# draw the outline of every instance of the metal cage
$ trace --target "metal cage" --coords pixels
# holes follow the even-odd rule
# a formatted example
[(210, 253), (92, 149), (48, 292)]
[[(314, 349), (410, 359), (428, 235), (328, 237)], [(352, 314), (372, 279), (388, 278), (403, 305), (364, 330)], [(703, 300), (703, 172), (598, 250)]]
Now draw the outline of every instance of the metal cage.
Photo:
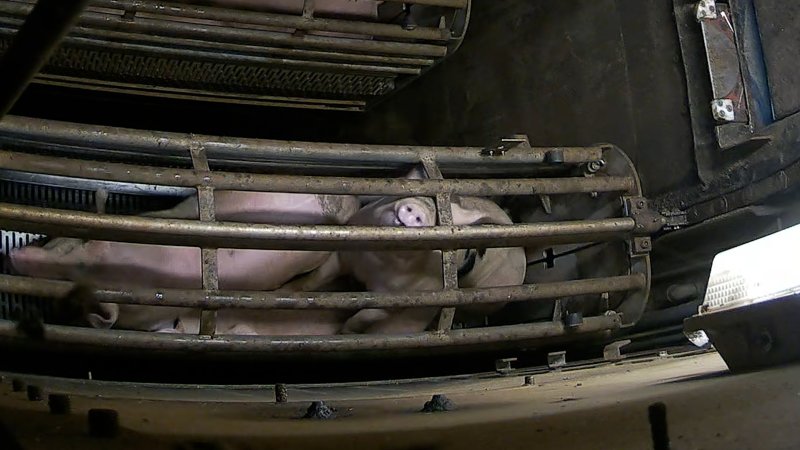
[[(467, 28), (470, 0), (426, 0), (377, 2), (375, 15), (330, 17), (315, 13), (313, 1), (296, 0), (302, 10), (246, 10), (150, 0), (93, 0), (34, 81), (45, 84), (139, 95), (288, 107), (360, 111), (418, 77), (457, 48)], [(33, 8), (34, 0), (1, 0), (0, 5), (0, 52), (6, 51), (17, 31)]]
[[(121, 349), (260, 355), (264, 357), (280, 355), (335, 354), (537, 346), (601, 335), (635, 324), (645, 307), (649, 285), (649, 234), (662, 227), (661, 217), (648, 215), (634, 167), (621, 151), (613, 146), (537, 148), (519, 140), (489, 148), (459, 148), (326, 144), (226, 138), (90, 126), (9, 116), (0, 123), (0, 179), (12, 186), (30, 185), (80, 191), (89, 199), (100, 188), (119, 196), (132, 195), (142, 203), (161, 195), (183, 196), (199, 192), (200, 220), (175, 220), (126, 215), (122, 204), (102, 215), (68, 204), (78, 198), (51, 196), (38, 204), (11, 188), (0, 204), (0, 228), (11, 237), (6, 248), (25, 243), (25, 233), (143, 243), (190, 246), (203, 248), (203, 289), (99, 289), (93, 294), (104, 303), (189, 307), (204, 310), (200, 335), (178, 335), (46, 325), (44, 345)], [(354, 292), (300, 293), (221, 291), (217, 289), (216, 248), (290, 249), (294, 250), (399, 249), (442, 250), (443, 277), (442, 291), (390, 293)], [(438, 226), (424, 228), (218, 223), (211, 213), (216, 189), (270, 192), (434, 197), (437, 203)], [(455, 250), (461, 248), (580, 244), (610, 242), (622, 249), (622, 262), (614, 276), (486, 289), (458, 289)], [(271, 336), (214, 336), (214, 311), (224, 308), (269, 309), (348, 309), (409, 307), (438, 306), (443, 308), (434, 331), (411, 335)], [(560, 196), (576, 196), (598, 205), (579, 220), (554, 220), (508, 225), (453, 226), (450, 198), (457, 196), (534, 196), (543, 200)], [(466, 305), (524, 302), (554, 302), (577, 295), (608, 303), (609, 295), (619, 299), (580, 323), (568, 325), (558, 317), (542, 322), (459, 329), (452, 329), (455, 308)], [(60, 298), (73, 287), (73, 282), (38, 279), (2, 274), (0, 284), (6, 303)], [(0, 322), (0, 341), (10, 345), (41, 345), (20, 334), (8, 316)], [(413, 180), (391, 178), (399, 171), (422, 163), (431, 179)], [(606, 164), (601, 171), (587, 169), (601, 161)]]

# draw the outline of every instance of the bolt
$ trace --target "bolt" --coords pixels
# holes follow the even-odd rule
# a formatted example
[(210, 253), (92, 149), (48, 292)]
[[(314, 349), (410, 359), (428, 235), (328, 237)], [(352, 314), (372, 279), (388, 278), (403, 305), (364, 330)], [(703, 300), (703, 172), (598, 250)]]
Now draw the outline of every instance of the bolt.
[(640, 209), (643, 209), (645, 206), (645, 202), (643, 200), (639, 200), (637, 203), (637, 207)]
[(524, 379), (524, 385), (527, 386), (534, 386), (535, 384), (535, 380), (533, 376), (525, 376)]
[(48, 397), (48, 406), (51, 414), (58, 415), (65, 415), (70, 413), (71, 408), (70, 399), (68, 395), (60, 394), (50, 394)]
[(112, 438), (117, 436), (119, 432), (119, 420), (118, 411), (111, 409), (90, 409), (88, 412), (88, 421), (89, 435), (93, 437), (104, 438)]
[(25, 389), (26, 383), (20, 379), (13, 379), (12, 382), (12, 391), (15, 392), (21, 392)]
[(650, 242), (646, 240), (643, 240), (641, 243), (642, 248), (649, 248), (650, 246)]
[(288, 395), (287, 388), (285, 384), (276, 384), (274, 389), (275, 393), (276, 403), (288, 403)]
[(33, 385), (29, 385), (28, 387), (27, 385), (27, 397), (29, 401), (38, 401), (42, 400), (42, 389), (38, 386)]

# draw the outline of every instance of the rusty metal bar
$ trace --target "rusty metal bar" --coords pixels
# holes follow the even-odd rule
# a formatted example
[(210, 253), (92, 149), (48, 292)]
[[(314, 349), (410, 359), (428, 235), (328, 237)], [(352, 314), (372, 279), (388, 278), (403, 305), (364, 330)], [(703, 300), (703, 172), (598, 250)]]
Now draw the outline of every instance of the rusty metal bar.
[[(300, 62), (319, 61), (337, 61), (357, 64), (362, 63), (426, 67), (434, 64), (434, 60), (427, 58), (373, 55), (354, 53), (347, 53), (301, 49), (224, 43), (220, 42), (203, 42), (195, 40), (95, 29), (76, 26), (64, 40), (65, 44), (78, 45), (87, 41), (96, 42), (103, 45), (107, 44), (110, 48), (123, 49), (129, 44), (147, 48), (150, 54), (168, 54), (171, 50), (186, 49), (194, 49), (200, 51), (213, 50), (217, 59), (236, 61), (239, 56), (266, 57), (290, 59)], [(15, 34), (15, 29), (6, 27), (17, 27), (23, 23), (22, 19), (7, 17), (0, 17), (0, 24), (5, 25), (0, 31), (4, 35)]]
[(233, 9), (160, 2), (147, 2), (136, 0), (90, 0), (93, 6), (122, 9), (135, 8), (138, 13), (147, 13), (217, 21), (314, 31), (334, 32), (406, 39), (435, 40), (445, 40), (449, 37), (449, 33), (437, 28), (425, 27), (419, 27), (413, 30), (407, 30), (396, 24), (377, 23), (362, 21), (317, 18), (306, 13), (307, 8), (304, 4), (304, 12), (303, 16), (237, 10)]
[[(228, 309), (260, 309), (302, 310), (337, 309), (351, 310), (391, 308), (448, 307), (558, 299), (563, 297), (632, 291), (646, 289), (647, 281), (644, 273), (624, 276), (516, 286), (478, 289), (454, 289), (441, 291), (397, 293), (357, 292), (315, 293), (247, 291), (227, 291), (207, 292), (203, 290), (141, 288), (121, 289), (96, 289), (92, 297), (103, 303), (155, 306), (164, 306), (211, 310)], [(62, 298), (76, 286), (73, 282), (42, 279), (8, 275), (0, 275), (0, 292), (49, 298)]]
[[(216, 249), (203, 247), (201, 251), (202, 283), (203, 288), (206, 293), (216, 292), (219, 288), (218, 273), (218, 258)], [(216, 218), (215, 210), (214, 189), (207, 186), (197, 185), (197, 199), (200, 222), (214, 222)], [(216, 312), (203, 310), (201, 314), (199, 333), (204, 336), (214, 336), (216, 332)], [(201, 146), (189, 149), (195, 170), (209, 171), (209, 164), (204, 150)]]
[(560, 194), (602, 192), (629, 192), (636, 186), (633, 177), (595, 177), (520, 179), (440, 179), (418, 180), (375, 178), (319, 177), (220, 172), (155, 167), (81, 160), (12, 152), (0, 151), (0, 168), (42, 174), (121, 182), (180, 187), (208, 186), (220, 190), (236, 190), (293, 193), (356, 195), (413, 196), (434, 196), (444, 193), (469, 196)]
[(0, 140), (25, 143), (43, 143), (43, 149), (51, 150), (55, 144), (69, 146), (71, 151), (103, 149), (108, 152), (134, 152), (141, 155), (171, 156), (186, 159), (186, 149), (198, 145), (205, 148), (210, 163), (248, 163), (277, 166), (282, 164), (288, 166), (329, 165), (333, 167), (378, 167), (405, 168), (418, 164), (423, 153), (433, 155), (442, 170), (470, 167), (470, 172), (513, 169), (530, 171), (532, 166), (547, 163), (549, 154), (556, 152), (566, 166), (601, 160), (606, 146), (529, 148), (522, 151), (511, 151), (502, 156), (486, 157), (481, 147), (436, 147), (389, 145), (337, 144), (234, 138), (129, 129), (9, 116), (0, 121)]
[(289, 97), (250, 95), (213, 91), (199, 91), (195, 90), (110, 82), (46, 74), (42, 74), (33, 81), (42, 84), (74, 88), (165, 98), (197, 100), (202, 99), (215, 102), (264, 106), (276, 106), (295, 107), (309, 109), (347, 111), (363, 111), (366, 105), (366, 101), (356, 100), (352, 101), (342, 100), (332, 100), (328, 102), (320, 98), (310, 98), (305, 101), (300, 101), (296, 98)]
[[(546, 340), (568, 336), (573, 337), (620, 328), (620, 318), (617, 314), (585, 318), (582, 324), (572, 329), (567, 329), (563, 323), (546, 322), (500, 327), (494, 327), (400, 335), (347, 335), (325, 336), (216, 336), (212, 339), (199, 336), (114, 330), (101, 330), (51, 325), (45, 325), (46, 345), (65, 344), (107, 347), (118, 350), (122, 342), (126, 350), (197, 352), (205, 354), (216, 352), (233, 353), (296, 353), (300, 354), (357, 351), (373, 351), (453, 347), (468, 345), (497, 344), (512, 342)], [(29, 340), (18, 333), (16, 323), (10, 321), (0, 320), (0, 339)]]
[[(438, 45), (342, 38), (309, 35), (300, 37), (285, 33), (251, 29), (232, 28), (210, 25), (142, 18), (138, 17), (133, 21), (128, 21), (119, 16), (84, 11), (79, 20), (79, 25), (146, 34), (215, 41), (223, 41), (257, 45), (272, 44), (320, 49), (355, 51), (382, 54), (435, 57), (444, 57), (447, 53), (447, 47)], [(0, 2), (0, 13), (10, 14), (18, 16), (26, 16), (32, 9), (31, 4)]]
[[(245, 64), (253, 66), (279, 66), (298, 69), (307, 69), (334, 70), (373, 74), (388, 76), (399, 74), (410, 75), (418, 75), (423, 71), (420, 67), (407, 67), (398, 62), (391, 65), (368, 64), (364, 62), (340, 61), (326, 61), (307, 59), (283, 58), (265, 54), (267, 49), (259, 48), (259, 55), (234, 53), (224, 53), (203, 49), (179, 48), (166, 46), (163, 39), (157, 39), (159, 46), (132, 42), (120, 42), (90, 37), (75, 36), (75, 31), (64, 39), (64, 43), (98, 51), (114, 50), (130, 54), (145, 54), (151, 56), (169, 57), (195, 61), (235, 64)], [(383, 57), (371, 55), (379, 62), (391, 61), (393, 57)], [(9, 34), (12, 30), (0, 29), (0, 34)], [(9, 23), (7, 19), (0, 17), (0, 24)], [(370, 59), (358, 55), (354, 60), (363, 59)], [(140, 38), (137, 35), (136, 39), (145, 41), (150, 38)], [(11, 22), (22, 22), (15, 19)], [(426, 64), (414, 64), (422, 66)]]
[(359, 63), (367, 63), (388, 64), (410, 66), (432, 66), (435, 60), (427, 58), (373, 55), (357, 53), (347, 53), (291, 48), (273, 47), (258, 45), (235, 44), (219, 42), (200, 42), (196, 40), (145, 35), (108, 30), (102, 30), (83, 27), (75, 27), (70, 35), (66, 38), (69, 43), (72, 36), (76, 36), (114, 42), (125, 40), (151, 44), (151, 48), (156, 49), (164, 48), (168, 45), (183, 48), (198, 48), (217, 50), (220, 55), (230, 54), (230, 52), (248, 53), (258, 55), (299, 59), (303, 58), (314, 61), (326, 60)]
[[(443, 290), (452, 290), (458, 288), (458, 269), (456, 261), (456, 250), (444, 250), (441, 257), (442, 264)], [(452, 203), (452, 195), (448, 192), (440, 192), (435, 195), (435, 201), (439, 226), (453, 226)], [(449, 307), (443, 309), (440, 313), (437, 328), (438, 331), (451, 330), (455, 314), (455, 308)], [(437, 164), (433, 158), (428, 156), (421, 159), (423, 166), (428, 178), (436, 180), (442, 180), (443, 176)]]
[(386, 0), (392, 2), (400, 2), (410, 4), (415, 4), (433, 6), (439, 6), (455, 8), (461, 9), (466, 8), (469, 4), (469, 0)]
[(628, 238), (637, 223), (631, 218), (625, 218), (509, 225), (446, 226), (414, 228), (400, 227), (372, 227), (315, 225), (311, 226), (251, 224), (222, 222), (206, 223), (191, 220), (155, 219), (133, 216), (99, 215), (85, 212), (69, 211), (0, 203), (0, 225), (3, 229), (23, 231), (59, 236), (168, 245), (196, 246), (214, 248), (244, 248), (284, 250), (413, 250), (483, 248), (610, 241)]
[(36, 5), (27, 9), (25, 22), (17, 33), (14, 40), (0, 61), (0, 119), (8, 113), (34, 77), (45, 64), (79, 16), (88, 2), (87, 0), (39, 0)]

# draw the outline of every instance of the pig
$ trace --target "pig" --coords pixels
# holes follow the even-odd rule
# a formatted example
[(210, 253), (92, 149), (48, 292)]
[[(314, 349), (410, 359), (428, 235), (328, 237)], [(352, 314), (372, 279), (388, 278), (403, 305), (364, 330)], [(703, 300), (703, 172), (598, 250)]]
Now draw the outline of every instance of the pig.
[[(442, 289), (441, 251), (343, 251), (332, 255), (325, 263), (312, 273), (287, 285), (287, 289), (310, 291), (344, 274), (352, 275), (370, 291), (381, 292), (433, 291)], [(457, 251), (457, 260), (460, 266), (459, 283), (460, 288), (479, 288), (521, 285), (524, 281), (527, 263), (524, 248), (493, 248)], [(436, 225), (436, 208), (432, 199), (420, 197), (378, 199), (359, 210), (349, 221), (349, 225), (380, 226), (430, 227)], [(348, 319), (341, 331), (345, 334), (364, 333), (393, 334), (423, 332), (438, 314), (441, 308), (430, 307), (393, 310), (367, 309), (358, 312)], [(452, 203), (454, 225), (511, 224), (511, 218), (495, 203), (486, 199), (471, 197), (455, 197)], [(503, 306), (497, 305), (492, 308), (467, 307), (462, 309), (465, 313), (488, 314)]]
[[(12, 250), (9, 257), (13, 270), (22, 275), (45, 278), (78, 280), (99, 287), (119, 288), (134, 287), (153, 287), (193, 289), (202, 288), (201, 260), (199, 248), (60, 238), (56, 238), (41, 247), (30, 246)], [(357, 211), (359, 204), (355, 197), (230, 191), (218, 191), (216, 195), (216, 218), (228, 221), (279, 224), (343, 224)], [(240, 290), (274, 290), (298, 275), (312, 271), (326, 261), (331, 252), (313, 251), (278, 251), (235, 249), (219, 249), (218, 254), (219, 289)], [(187, 309), (130, 305), (101, 304), (101, 311), (88, 314), (88, 325), (99, 328), (116, 328), (146, 331), (176, 332), (181, 316), (189, 323), (194, 313)], [(246, 315), (256, 322), (264, 318), (266, 322), (251, 328), (251, 333), (267, 332), (274, 326), (277, 331), (295, 330), (302, 334), (329, 334), (341, 325), (341, 313), (324, 311), (316, 312), (283, 311), (279, 312), (220, 311), (220, 325), (236, 332), (236, 321)], [(169, 210), (145, 214), (152, 217), (184, 219), (196, 219), (199, 215), (196, 197), (191, 197)], [(300, 324), (312, 324), (310, 329)]]

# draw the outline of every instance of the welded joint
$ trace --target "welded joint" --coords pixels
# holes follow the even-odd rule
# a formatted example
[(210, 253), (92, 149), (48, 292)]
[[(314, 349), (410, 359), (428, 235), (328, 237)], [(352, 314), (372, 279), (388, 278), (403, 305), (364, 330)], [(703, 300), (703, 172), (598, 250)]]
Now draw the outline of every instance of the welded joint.
[(668, 223), (668, 219), (655, 209), (651, 207), (649, 200), (643, 197), (623, 197), (623, 207), (625, 215), (633, 219), (635, 223), (634, 230), (634, 235), (645, 236), (650, 235), (662, 230)]
[(530, 142), (528, 136), (523, 134), (515, 135), (505, 138), (500, 139), (496, 144), (488, 146), (481, 151), (481, 155), (490, 157), (503, 156), (509, 151), (516, 148), (531, 148)]

